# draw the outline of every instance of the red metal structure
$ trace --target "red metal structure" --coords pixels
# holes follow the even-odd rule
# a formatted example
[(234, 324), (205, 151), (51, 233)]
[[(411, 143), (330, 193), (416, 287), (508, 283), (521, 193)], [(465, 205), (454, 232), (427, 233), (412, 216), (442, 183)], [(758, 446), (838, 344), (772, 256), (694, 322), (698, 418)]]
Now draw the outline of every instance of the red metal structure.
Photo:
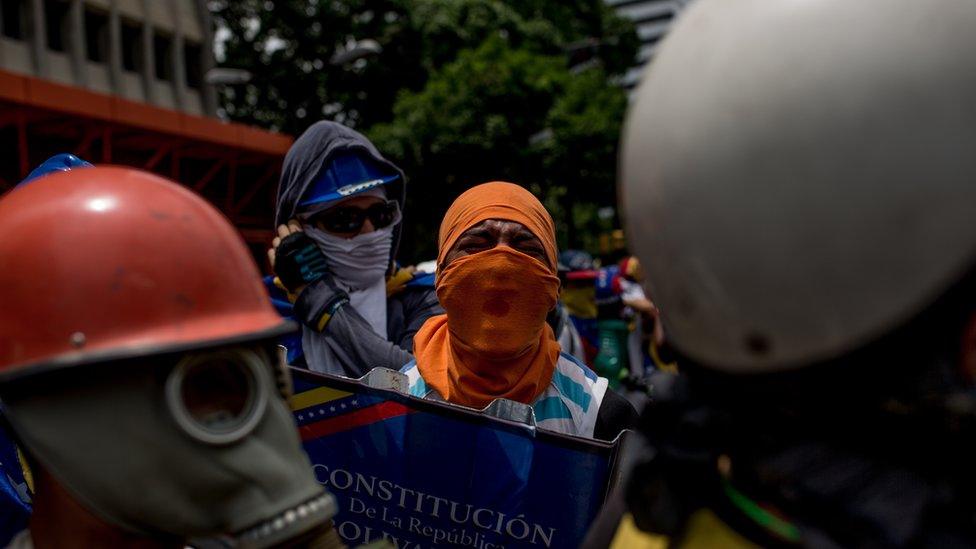
[(293, 138), (244, 125), (178, 112), (33, 77), (0, 70), (0, 192), (4, 192), (25, 177), (33, 167), (54, 154), (68, 151), (94, 163), (128, 165), (157, 173), (187, 185), (216, 205), (240, 231), (261, 265), (265, 265), (265, 251), (272, 238), (274, 195), (283, 157)]

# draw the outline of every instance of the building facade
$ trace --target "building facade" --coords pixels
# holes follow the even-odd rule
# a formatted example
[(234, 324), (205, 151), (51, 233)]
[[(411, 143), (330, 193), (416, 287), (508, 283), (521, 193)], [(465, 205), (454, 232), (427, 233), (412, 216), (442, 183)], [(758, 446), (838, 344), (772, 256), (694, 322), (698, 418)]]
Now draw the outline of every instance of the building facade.
[(604, 0), (610, 6), (621, 16), (631, 20), (635, 25), (640, 43), (636, 64), (624, 75), (622, 83), (626, 89), (632, 89), (639, 83), (644, 67), (652, 57), (659, 41), (663, 38), (670, 26), (681, 10), (691, 0)]
[(214, 89), (204, 82), (204, 75), (213, 65), (211, 25), (205, 0), (3, 0), (0, 15), (0, 66), (8, 70), (196, 115), (213, 115), (216, 108)]
[(274, 192), (284, 154), (292, 142), (290, 137), (216, 119), (216, 91), (206, 83), (205, 73), (214, 66), (212, 26), (205, 0), (0, 0), (0, 151), (0, 193), (14, 186), (35, 166), (55, 153), (69, 152), (96, 163), (125, 164), (156, 172), (187, 185), (215, 204), (235, 223), (261, 261), (272, 236)]

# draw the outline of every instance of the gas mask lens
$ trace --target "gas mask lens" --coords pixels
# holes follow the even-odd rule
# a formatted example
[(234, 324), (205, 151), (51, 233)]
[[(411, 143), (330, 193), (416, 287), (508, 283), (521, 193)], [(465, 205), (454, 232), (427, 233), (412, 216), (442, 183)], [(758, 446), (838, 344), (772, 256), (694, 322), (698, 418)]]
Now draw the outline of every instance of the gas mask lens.
[(182, 430), (195, 439), (210, 444), (228, 444), (240, 440), (251, 432), (263, 416), (272, 388), (272, 382), (267, 361), (262, 354), (251, 349), (238, 348), (187, 355), (172, 369), (166, 384), (166, 397), (168, 406), (176, 422)]

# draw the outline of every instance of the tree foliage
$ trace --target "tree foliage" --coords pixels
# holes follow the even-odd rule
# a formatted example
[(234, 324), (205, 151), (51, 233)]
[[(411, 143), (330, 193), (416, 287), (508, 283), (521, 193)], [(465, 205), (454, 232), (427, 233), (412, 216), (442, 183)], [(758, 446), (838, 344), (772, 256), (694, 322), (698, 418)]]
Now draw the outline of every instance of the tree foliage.
[[(402, 166), (410, 179), (403, 256), (409, 260), (428, 259), (436, 253), (436, 231), (444, 210), (459, 193), (478, 182), (506, 179), (527, 186), (543, 199), (556, 219), (562, 246), (590, 243), (594, 232), (608, 228), (595, 214), (600, 207), (613, 206), (617, 140), (627, 102), (625, 91), (613, 82), (633, 61), (638, 43), (632, 27), (598, 0), (375, 0), (245, 2), (212, 2), (212, 7), (224, 40), (224, 65), (249, 69), (256, 77), (247, 87), (224, 90), (222, 102), (230, 118), (277, 128), (296, 134), (318, 119), (330, 118), (356, 127), (372, 138), (381, 151)], [(333, 66), (328, 60), (353, 40), (376, 39), (384, 49), (378, 56), (345, 66)]]
[[(353, 126), (366, 127), (378, 121), (388, 120), (398, 89), (423, 86), (424, 72), (419, 66), (419, 42), (402, 0), (299, 1), (295, 0), (217, 0), (209, 4), (217, 26), (218, 62), (223, 66), (248, 69), (254, 76), (245, 86), (221, 88), (221, 103), (230, 119), (261, 125), (296, 135), (317, 120), (328, 118)], [(331, 63), (333, 56), (356, 41), (368, 37), (380, 43), (384, 50), (376, 57), (338, 66)]]

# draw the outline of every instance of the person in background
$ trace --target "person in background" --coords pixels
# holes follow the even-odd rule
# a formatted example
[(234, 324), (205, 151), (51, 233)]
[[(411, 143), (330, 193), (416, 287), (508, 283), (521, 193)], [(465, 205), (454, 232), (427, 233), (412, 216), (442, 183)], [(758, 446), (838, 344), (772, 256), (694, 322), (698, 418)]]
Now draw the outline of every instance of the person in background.
[[(81, 167), (67, 172), (41, 174), (0, 198), (0, 313), (0, 396), (9, 432), (26, 458), (33, 509), (28, 528), (16, 535), (10, 547), (181, 547), (205, 540), (228, 546), (342, 547), (330, 520), (337, 509), (333, 498), (316, 482), (283, 394), (288, 379), (276, 351), (276, 337), (295, 328), (269, 305), (256, 266), (239, 234), (218, 211), (184, 187), (148, 173), (122, 167)], [(62, 164), (55, 172), (71, 169)]]
[(595, 281), (595, 300), (597, 308), (597, 321), (598, 347), (594, 363), (594, 369), (609, 380), (612, 387), (616, 388), (623, 380), (633, 378), (631, 370), (632, 366), (639, 368), (641, 364), (632, 365), (628, 344), (631, 327), (627, 308), (623, 303), (620, 271), (619, 264), (612, 264), (597, 270)]
[(661, 312), (644, 291), (644, 270), (636, 256), (628, 256), (620, 261), (620, 298), (623, 303), (633, 314), (634, 327), (627, 340), (627, 344), (631, 364), (643, 364), (643, 370), (634, 373), (642, 377), (653, 370), (677, 371), (677, 365), (672, 354), (665, 344), (664, 326), (661, 322)]
[(628, 337), (628, 345), (629, 361), (632, 366), (632, 375), (642, 377), (652, 369), (676, 370), (676, 365), (665, 345), (663, 326), (660, 321), (660, 311), (644, 291), (644, 271), (637, 257), (629, 256), (620, 261), (618, 273), (621, 301), (626, 308), (624, 313), (630, 315), (633, 326)]
[(290, 361), (315, 371), (358, 378), (376, 366), (397, 369), (411, 358), (414, 336), (427, 319), (442, 312), (429, 276), (415, 277), (411, 270), (399, 269), (395, 261), (400, 236), (406, 181), (402, 171), (383, 157), (364, 136), (338, 123), (323, 121), (313, 125), (299, 137), (286, 156), (278, 192), (276, 213), (277, 235), (268, 254), (276, 276), (267, 280), (272, 296), (281, 313), (302, 323), (301, 340), (286, 341)]
[[(560, 298), (554, 308), (547, 317), (547, 321), (552, 329), (563, 352), (572, 356), (582, 363), (586, 364), (586, 349), (581, 337), (574, 324), (567, 309)], [(563, 290), (566, 286), (569, 268), (559, 261), (558, 268), (558, 273), (560, 281), (560, 296), (562, 296)]]
[(571, 435), (610, 440), (632, 424), (637, 414), (623, 398), (608, 389), (607, 382), (571, 356), (562, 352), (546, 319), (555, 307), (559, 290), (554, 223), (545, 208), (530, 192), (513, 183), (493, 182), (476, 186), (462, 194), (447, 211), (439, 230), (436, 291), (446, 313), (430, 318), (416, 336), (415, 359), (404, 365), (412, 395), (443, 400), (474, 408), (482, 408), (498, 397), (532, 405), (539, 427)]
[(566, 273), (561, 275), (562, 281), (560, 300), (581, 339), (584, 350), (585, 363), (592, 367), (598, 351), (599, 335), (597, 324), (596, 281), (598, 275), (592, 256), (583, 250), (571, 250), (560, 251), (559, 257), (560, 265), (566, 266)]

